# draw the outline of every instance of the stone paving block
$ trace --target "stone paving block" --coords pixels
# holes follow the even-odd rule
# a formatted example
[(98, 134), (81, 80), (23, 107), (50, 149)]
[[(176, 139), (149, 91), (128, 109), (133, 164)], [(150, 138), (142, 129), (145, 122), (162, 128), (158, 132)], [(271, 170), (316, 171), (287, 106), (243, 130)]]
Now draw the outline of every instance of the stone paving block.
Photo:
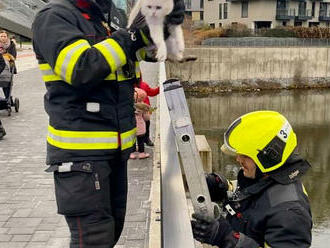
[(0, 234), (0, 242), (1, 242), (4, 241), (2, 242), (10, 241), (12, 239), (13, 235), (4, 234)]
[(33, 235), (31, 241), (34, 242), (47, 242), (50, 238), (51, 237), (53, 232), (51, 231), (36, 231)]
[(15, 218), (22, 217), (20, 218), (29, 217), (30, 213), (31, 215), (32, 209), (20, 209), (16, 211), (16, 212), (11, 216)]
[(35, 230), (35, 229), (30, 227), (28, 228), (23, 228), (18, 227), (14, 228), (10, 228), (8, 232), (8, 234), (33, 234)]
[(13, 235), (12, 239), (11, 240), (11, 241), (16, 242), (22, 242), (26, 241), (26, 242), (30, 241), (30, 240), (32, 236), (33, 235)]
[(29, 242), (26, 247), (23, 248), (48, 248), (47, 245), (47, 243), (43, 242)]
[(4, 234), (8, 232), (9, 228), (0, 228), (0, 234)]
[(35, 227), (39, 225), (41, 223), (42, 219), (40, 218), (10, 218), (5, 225), (5, 227), (19, 227), (23, 228), (24, 227)]
[(48, 242), (46, 247), (49, 248), (68, 248), (69, 246), (69, 242), (70, 244), (69, 238), (51, 238)]
[(25, 248), (25, 247), (27, 244), (27, 242), (0, 242), (0, 248)]

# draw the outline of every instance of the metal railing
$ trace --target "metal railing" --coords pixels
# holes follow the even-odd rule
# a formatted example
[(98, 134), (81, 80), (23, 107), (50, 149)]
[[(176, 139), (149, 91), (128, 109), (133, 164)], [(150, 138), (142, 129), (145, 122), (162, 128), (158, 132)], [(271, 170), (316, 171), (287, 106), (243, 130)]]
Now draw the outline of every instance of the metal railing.
[(162, 248), (172, 248), (187, 247), (191, 248), (195, 247), (191, 227), (187, 202), (184, 187), (175, 140), (174, 132), (172, 128), (168, 110), (163, 90), (162, 84), (166, 79), (165, 63), (160, 63), (160, 75), (159, 79), (160, 85), (160, 119), (161, 161), (161, 197), (162, 243)]
[(276, 19), (279, 20), (287, 20), (294, 19), (296, 15), (296, 13), (295, 15), (296, 10), (291, 8), (292, 9), (286, 9), (288, 8), (283, 9), (279, 8), (280, 9), (276, 9)]

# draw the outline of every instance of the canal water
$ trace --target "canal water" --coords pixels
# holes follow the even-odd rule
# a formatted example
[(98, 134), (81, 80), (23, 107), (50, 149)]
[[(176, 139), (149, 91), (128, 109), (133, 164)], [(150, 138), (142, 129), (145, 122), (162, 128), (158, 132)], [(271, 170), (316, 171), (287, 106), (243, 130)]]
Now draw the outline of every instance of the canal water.
[(286, 91), (251, 92), (243, 93), (232, 93), (210, 96), (201, 97), (188, 95), (187, 98), (191, 116), (196, 134), (205, 135), (212, 150), (213, 170), (224, 174), (233, 180), (239, 168), (232, 158), (223, 155), (220, 151), (220, 147), (223, 143), (223, 133), (233, 120), (246, 113), (257, 110), (275, 110), (287, 117), (297, 135), (298, 143), (298, 152), (309, 161), (312, 167), (304, 177), (303, 182), (308, 192), (311, 204), (314, 225), (313, 230), (313, 248), (323, 248), (330, 247), (330, 138), (330, 90), (302, 90)]

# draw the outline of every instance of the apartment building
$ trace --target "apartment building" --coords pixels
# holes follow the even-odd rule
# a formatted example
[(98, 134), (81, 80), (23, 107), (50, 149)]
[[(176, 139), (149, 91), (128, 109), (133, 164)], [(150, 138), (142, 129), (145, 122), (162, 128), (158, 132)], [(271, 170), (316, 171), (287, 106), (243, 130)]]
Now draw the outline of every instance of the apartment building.
[(192, 21), (195, 23), (203, 22), (204, 18), (204, 1), (208, 1), (206, 0), (184, 0), (185, 4), (186, 12), (186, 14), (191, 16), (192, 17)]
[(329, 27), (330, 19), (330, 0), (205, 0), (204, 5), (204, 22), (213, 27), (217, 27), (227, 25), (229, 24), (242, 23), (252, 29), (267, 28), (273, 28), (279, 26), (302, 26), (306, 27), (315, 26), (320, 26)]

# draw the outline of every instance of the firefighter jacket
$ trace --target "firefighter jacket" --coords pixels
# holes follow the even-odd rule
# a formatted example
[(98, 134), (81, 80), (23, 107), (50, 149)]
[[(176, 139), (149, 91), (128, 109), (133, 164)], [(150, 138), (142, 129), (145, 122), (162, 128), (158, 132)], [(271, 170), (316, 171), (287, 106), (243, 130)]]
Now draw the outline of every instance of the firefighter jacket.
[[(133, 85), (139, 72), (128, 72), (123, 69), (127, 62), (124, 52), (117, 42), (109, 36), (109, 27), (106, 23), (103, 15), (100, 10), (89, 1), (57, 0), (45, 6), (37, 15), (33, 24), (33, 45), (47, 90), (44, 99), (45, 110), (49, 116), (49, 122), (47, 140), (47, 164), (55, 164), (65, 162), (91, 160), (108, 160), (119, 154), (126, 160), (132, 151), (135, 144), (136, 127), (133, 103), (134, 89)], [(82, 6), (77, 6), (76, 2), (82, 2)]]
[[(238, 176), (238, 183), (239, 187), (235, 192), (231, 200), (225, 204), (225, 208), (228, 212), (227, 219), (235, 231), (241, 233), (238, 243), (234, 246), (229, 246), (239, 248), (243, 247), (256, 248), (261, 247), (284, 248), (306, 248), (311, 246), (311, 239), (312, 219), (307, 194), (300, 180), (296, 179), (292, 183), (286, 184), (281, 184), (270, 178), (262, 179), (255, 181), (244, 177), (241, 170)], [(294, 162), (301, 163), (301, 166), (305, 166), (306, 161), (301, 159)]]

